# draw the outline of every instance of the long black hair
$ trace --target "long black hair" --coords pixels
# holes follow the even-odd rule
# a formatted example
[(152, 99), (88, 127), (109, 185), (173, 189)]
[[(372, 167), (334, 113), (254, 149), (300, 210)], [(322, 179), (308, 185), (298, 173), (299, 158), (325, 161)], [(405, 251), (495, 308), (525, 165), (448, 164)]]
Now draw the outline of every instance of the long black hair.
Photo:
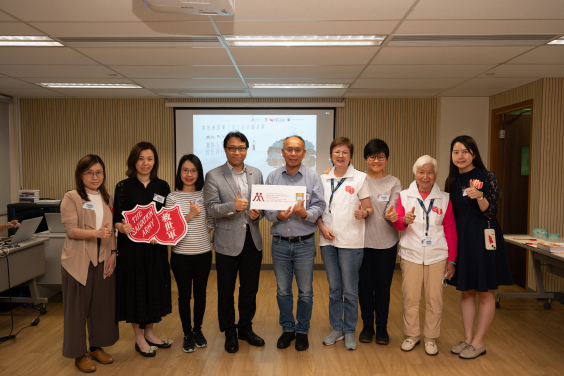
[(453, 163), (452, 156), (453, 148), (456, 143), (462, 143), (467, 149), (472, 156), (474, 156), (473, 165), (478, 168), (486, 170), (486, 168), (481, 158), (476, 141), (472, 137), (465, 135), (461, 136), (458, 136), (451, 141), (450, 154), (450, 161), (449, 174), (446, 181), (445, 186), (445, 191), (449, 193), (454, 192), (459, 173), (459, 168)]
[(181, 172), (184, 162), (188, 160), (194, 164), (196, 168), (198, 175), (195, 185), (196, 191), (202, 190), (204, 185), (204, 177), (203, 168), (200, 159), (196, 155), (192, 154), (182, 156), (180, 160), (178, 166), (175, 181), (175, 188), (182, 191), (184, 184), (181, 177)]

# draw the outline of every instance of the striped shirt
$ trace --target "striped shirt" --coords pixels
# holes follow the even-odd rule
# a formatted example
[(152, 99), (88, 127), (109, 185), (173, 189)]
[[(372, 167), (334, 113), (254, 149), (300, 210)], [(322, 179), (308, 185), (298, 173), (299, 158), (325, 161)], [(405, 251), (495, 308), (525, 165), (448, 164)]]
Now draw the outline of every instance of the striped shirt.
[[(368, 182), (371, 194), (371, 202), (375, 213), (369, 218), (365, 220), (365, 236), (364, 247), (375, 249), (386, 249), (391, 247), (398, 242), (398, 231), (393, 227), (392, 223), (385, 219), (384, 215), (391, 205), (396, 209), (400, 191), (402, 190), (400, 181), (395, 177), (390, 174), (382, 178), (374, 179), (367, 176), (365, 181)], [(386, 199), (390, 201), (383, 201)]]
[(180, 191), (171, 192), (167, 197), (165, 207), (171, 208), (178, 204), (184, 217), (190, 212), (190, 201), (195, 204), (198, 204), (201, 210), (199, 214), (187, 223), (188, 228), (186, 236), (175, 246), (172, 247), (172, 252), (179, 254), (199, 254), (211, 251), (210, 241), (207, 228), (215, 228), (215, 221), (212, 217), (207, 215), (203, 201), (204, 195), (203, 190), (194, 192), (178, 192)]

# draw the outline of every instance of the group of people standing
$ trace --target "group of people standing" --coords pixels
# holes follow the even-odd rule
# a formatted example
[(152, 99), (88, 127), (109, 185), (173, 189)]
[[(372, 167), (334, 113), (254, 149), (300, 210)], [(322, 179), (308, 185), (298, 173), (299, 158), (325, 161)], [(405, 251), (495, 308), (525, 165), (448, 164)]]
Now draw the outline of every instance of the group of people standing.
[[(141, 141), (129, 153), (127, 178), (117, 184), (113, 199), (105, 187), (105, 166), (97, 155), (87, 155), (80, 160), (75, 171), (76, 189), (66, 194), (60, 208), (67, 235), (62, 257), (64, 320), (63, 356), (75, 359), (76, 367), (87, 373), (96, 369), (93, 359), (104, 364), (114, 361), (103, 349), (119, 340), (118, 321), (131, 322), (136, 338), (135, 350), (145, 357), (155, 356), (157, 348), (170, 348), (173, 340), (157, 338), (152, 327), (171, 311), (171, 268), (178, 286), (179, 312), (184, 333), (183, 350), (189, 353), (208, 344), (201, 330), (206, 304), (206, 290), (212, 262), (211, 241), (216, 255), (219, 330), (225, 333), (225, 351), (237, 353), (241, 339), (253, 346), (265, 346), (265, 341), (252, 330), (264, 247), (258, 223), (264, 217), (272, 223), (272, 255), (282, 331), (276, 347), (288, 348), (293, 340), (297, 351), (307, 350), (313, 302), (313, 271), (316, 252), (314, 233), (319, 229), (319, 243), (329, 285), (329, 320), (333, 330), (322, 341), (327, 346), (343, 340), (347, 350), (357, 349), (355, 334), (359, 303), (363, 325), (358, 341), (387, 345), (390, 341), (387, 329), (391, 286), (398, 249), (398, 231), (404, 232), (399, 243), (401, 263), (405, 340), (400, 349), (411, 352), (420, 341), (419, 302), (424, 287), (426, 304), (424, 338), (426, 354), (437, 355), (441, 321), (443, 285), (445, 281), (461, 291), (461, 309), (465, 338), (450, 351), (467, 360), (485, 354), (484, 338), (495, 314), (494, 291), (501, 285), (513, 285), (499, 224), (495, 218), (499, 188), (495, 176), (484, 168), (475, 140), (468, 136), (459, 136), (452, 141), (450, 170), (443, 192), (436, 183), (437, 163), (431, 156), (422, 156), (413, 165), (414, 182), (403, 192), (399, 180), (385, 172), (390, 152), (386, 142), (373, 138), (363, 149), (368, 171), (360, 172), (351, 165), (355, 145), (343, 136), (332, 141), (329, 152), (334, 167), (321, 175), (301, 164), (307, 152), (304, 140), (298, 136), (286, 137), (281, 151), (286, 165), (270, 173), (264, 185), (306, 186), (306, 199), (282, 211), (249, 209), (252, 184), (264, 184), (261, 171), (244, 163), (250, 143), (244, 134), (231, 131), (223, 141), (227, 162), (204, 175), (201, 161), (193, 154), (182, 156), (177, 169), (174, 193), (166, 182), (158, 178), (159, 159), (154, 145)], [(133, 242), (127, 235), (133, 230), (121, 213), (152, 202), (158, 210), (179, 205), (189, 228), (186, 236), (173, 248), (169, 265), (166, 245)], [(495, 250), (486, 250), (485, 230), (498, 242)], [(297, 311), (294, 318), (293, 277), (298, 287)], [(234, 293), (239, 276), (238, 323), (236, 317)], [(474, 332), (476, 294), (480, 303), (477, 326)], [(86, 349), (85, 321), (90, 348)], [(193, 315), (189, 304), (193, 295)]]

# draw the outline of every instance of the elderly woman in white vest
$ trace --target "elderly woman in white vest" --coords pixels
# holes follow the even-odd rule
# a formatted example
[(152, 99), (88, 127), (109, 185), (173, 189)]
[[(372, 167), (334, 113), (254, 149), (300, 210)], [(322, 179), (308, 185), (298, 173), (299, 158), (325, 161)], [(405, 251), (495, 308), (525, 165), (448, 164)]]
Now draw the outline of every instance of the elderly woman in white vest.
[(329, 285), (329, 316), (332, 332), (322, 341), (326, 345), (332, 345), (336, 342), (344, 339), (346, 350), (356, 350), (355, 329), (358, 318), (358, 288), (359, 270), (362, 263), (364, 251), (364, 220), (372, 214), (373, 210), (370, 198), (370, 190), (366, 181), (366, 174), (355, 169), (350, 163), (354, 150), (354, 146), (348, 138), (340, 137), (331, 142), (330, 155), (335, 167), (321, 177), (325, 194), (326, 208), (322, 216), (317, 221), (321, 234), (319, 243)]
[(443, 298), (442, 284), (444, 279), (449, 279), (454, 275), (457, 249), (456, 225), (448, 193), (441, 191), (435, 182), (437, 171), (437, 161), (431, 157), (427, 155), (418, 158), (413, 167), (415, 179), (407, 190), (401, 191), (396, 210), (392, 208), (387, 211), (396, 229), (405, 233), (401, 236), (399, 255), (401, 259), (404, 324), (404, 332), (408, 336), (401, 346), (402, 351), (411, 351), (420, 341), (419, 307), (422, 287), (424, 287), (426, 305), (424, 334), (425, 338), (425, 350), (428, 355), (438, 355), (438, 349), (434, 339), (439, 337), (442, 312)]

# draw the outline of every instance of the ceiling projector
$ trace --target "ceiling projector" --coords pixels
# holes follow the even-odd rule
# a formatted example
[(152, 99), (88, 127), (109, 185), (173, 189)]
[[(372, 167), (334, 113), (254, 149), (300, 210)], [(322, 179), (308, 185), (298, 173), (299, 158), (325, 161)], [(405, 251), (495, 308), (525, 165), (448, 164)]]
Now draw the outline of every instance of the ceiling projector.
[(234, 6), (235, 0), (202, 0), (198, 1), (180, 0), (144, 0), (145, 4), (151, 9), (158, 12), (171, 13), (196, 14), (201, 15), (210, 15), (229, 16), (234, 14)]

